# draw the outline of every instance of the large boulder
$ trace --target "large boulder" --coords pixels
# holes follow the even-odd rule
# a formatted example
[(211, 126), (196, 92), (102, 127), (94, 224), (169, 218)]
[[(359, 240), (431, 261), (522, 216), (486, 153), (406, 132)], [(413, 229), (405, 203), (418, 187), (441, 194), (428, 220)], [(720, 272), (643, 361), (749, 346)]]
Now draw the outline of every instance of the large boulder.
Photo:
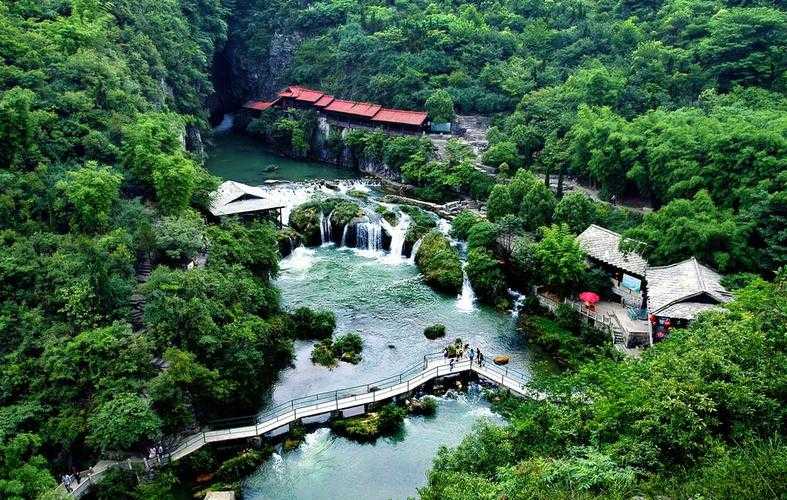
[(497, 355), (493, 360), (494, 363), (499, 366), (506, 365), (510, 362), (510, 356), (504, 355)]

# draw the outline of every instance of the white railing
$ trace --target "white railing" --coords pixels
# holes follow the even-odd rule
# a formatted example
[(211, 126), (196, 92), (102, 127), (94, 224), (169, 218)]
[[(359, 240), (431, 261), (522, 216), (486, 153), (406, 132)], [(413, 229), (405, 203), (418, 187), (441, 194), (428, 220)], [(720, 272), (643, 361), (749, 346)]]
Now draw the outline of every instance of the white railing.
[[(527, 388), (531, 376), (506, 366), (498, 366), (487, 360), (479, 364), (477, 357), (473, 363), (466, 357), (452, 359), (440, 354), (431, 354), (424, 357), (422, 362), (413, 365), (397, 375), (371, 383), (297, 398), (254, 415), (214, 421), (202, 430), (181, 440), (166, 450), (164, 454), (150, 461), (151, 466), (178, 460), (196, 451), (208, 443), (255, 437), (268, 433), (303, 418), (382, 401), (407, 393), (434, 379), (468, 372), (472, 372), (521, 396), (540, 400), (545, 398), (545, 394)], [(103, 461), (79, 475), (84, 479), (79, 485), (72, 484), (73, 489), (70, 493), (76, 497), (82, 496), (91, 485), (99, 481), (111, 468), (127, 468), (132, 471), (134, 465), (143, 466), (143, 458), (136, 458), (123, 461)], [(62, 484), (57, 488), (66, 494), (66, 487)]]

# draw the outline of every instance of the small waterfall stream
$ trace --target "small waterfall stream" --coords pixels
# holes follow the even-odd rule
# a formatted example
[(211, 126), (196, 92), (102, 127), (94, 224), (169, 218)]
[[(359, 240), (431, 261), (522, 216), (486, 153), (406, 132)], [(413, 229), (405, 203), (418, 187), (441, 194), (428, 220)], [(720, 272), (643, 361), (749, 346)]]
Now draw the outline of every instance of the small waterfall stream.
[(518, 317), (526, 299), (525, 295), (517, 291), (512, 289), (508, 289), (508, 293), (512, 299), (512, 305), (511, 316), (515, 318)]
[(467, 263), (463, 262), (462, 266), (463, 276), (463, 283), (461, 292), (457, 298), (456, 305), (457, 309), (463, 312), (472, 312), (475, 308), (475, 304), (476, 298), (468, 276), (465, 270)]
[(378, 221), (376, 222), (364, 222), (356, 224), (356, 246), (360, 251), (361, 255), (368, 257), (376, 257), (380, 255), (383, 250), (382, 233), (382, 224)]
[(230, 114), (224, 114), (221, 122), (217, 126), (213, 128), (213, 133), (217, 134), (221, 134), (226, 133), (231, 131), (234, 124), (234, 115)]
[(333, 214), (333, 210), (327, 217), (324, 217), (324, 213), (320, 212), (319, 220), (321, 231), (321, 244), (324, 245), (333, 243), (332, 226), (331, 219)]
[(385, 261), (390, 264), (400, 264), (403, 260), (402, 252), (404, 245), (405, 237), (411, 221), (409, 216), (401, 212), (399, 220), (396, 226), (393, 226), (384, 219), (381, 220), (381, 224), (391, 237), (390, 252)]
[(409, 261), (411, 264), (415, 264), (416, 254), (417, 256), (418, 250), (419, 250), (422, 243), (423, 238), (419, 238), (414, 244), (412, 248), (410, 257)]
[(346, 240), (349, 224), (346, 224), (343, 229), (340, 245), (341, 247), (345, 247), (346, 245)]

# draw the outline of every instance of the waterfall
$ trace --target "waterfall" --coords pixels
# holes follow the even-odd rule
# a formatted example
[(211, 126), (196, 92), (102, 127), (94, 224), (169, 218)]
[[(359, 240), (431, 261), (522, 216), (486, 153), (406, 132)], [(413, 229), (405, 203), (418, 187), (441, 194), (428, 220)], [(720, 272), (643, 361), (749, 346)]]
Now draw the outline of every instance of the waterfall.
[(415, 264), (415, 261), (418, 250), (419, 250), (422, 243), (422, 238), (419, 238), (414, 244), (411, 251), (411, 255), (409, 261), (410, 263)]
[(341, 247), (345, 247), (346, 245), (346, 238), (349, 225), (350, 224), (346, 224), (343, 229), (341, 240), (341, 244), (340, 245)]
[(330, 244), (333, 243), (332, 229), (332, 225), (331, 220), (333, 214), (333, 210), (326, 219), (321, 211), (320, 213), (319, 220), (321, 231), (321, 241), (322, 245)]
[(462, 292), (457, 296), (456, 308), (463, 312), (472, 312), (475, 308), (475, 294), (473, 290), (468, 276), (465, 270), (466, 262), (462, 264), (463, 276)]
[(302, 245), (300, 245), (286, 258), (281, 261), (281, 269), (284, 270), (293, 271), (302, 273), (308, 270), (314, 263), (318, 259), (315, 255), (315, 250), (309, 249)]
[(221, 123), (214, 128), (213, 131), (216, 134), (220, 134), (229, 132), (232, 128), (234, 124), (234, 116), (231, 114), (224, 114)]
[(376, 257), (382, 250), (382, 225), (378, 222), (363, 222), (356, 225), (356, 232), (357, 242), (356, 247), (360, 250), (362, 255), (369, 257)]
[(513, 301), (511, 315), (514, 319), (518, 317), (521, 309), (524, 304), (526, 297), (525, 295), (516, 291), (512, 289), (508, 289), (508, 292), (511, 297)]
[(395, 227), (390, 224), (384, 219), (381, 220), (381, 225), (391, 236), (391, 242), (390, 253), (385, 260), (387, 263), (398, 264), (402, 262), (402, 252), (407, 231), (410, 225), (410, 218), (406, 214), (402, 213), (396, 226)]

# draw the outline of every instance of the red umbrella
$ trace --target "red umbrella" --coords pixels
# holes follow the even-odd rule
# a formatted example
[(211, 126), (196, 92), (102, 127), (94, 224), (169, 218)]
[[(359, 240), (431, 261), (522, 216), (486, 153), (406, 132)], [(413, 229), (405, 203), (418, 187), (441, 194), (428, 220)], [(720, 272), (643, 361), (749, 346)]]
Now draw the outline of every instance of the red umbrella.
[(600, 298), (598, 294), (590, 291), (586, 291), (579, 294), (579, 299), (583, 302), (589, 305), (599, 302)]

